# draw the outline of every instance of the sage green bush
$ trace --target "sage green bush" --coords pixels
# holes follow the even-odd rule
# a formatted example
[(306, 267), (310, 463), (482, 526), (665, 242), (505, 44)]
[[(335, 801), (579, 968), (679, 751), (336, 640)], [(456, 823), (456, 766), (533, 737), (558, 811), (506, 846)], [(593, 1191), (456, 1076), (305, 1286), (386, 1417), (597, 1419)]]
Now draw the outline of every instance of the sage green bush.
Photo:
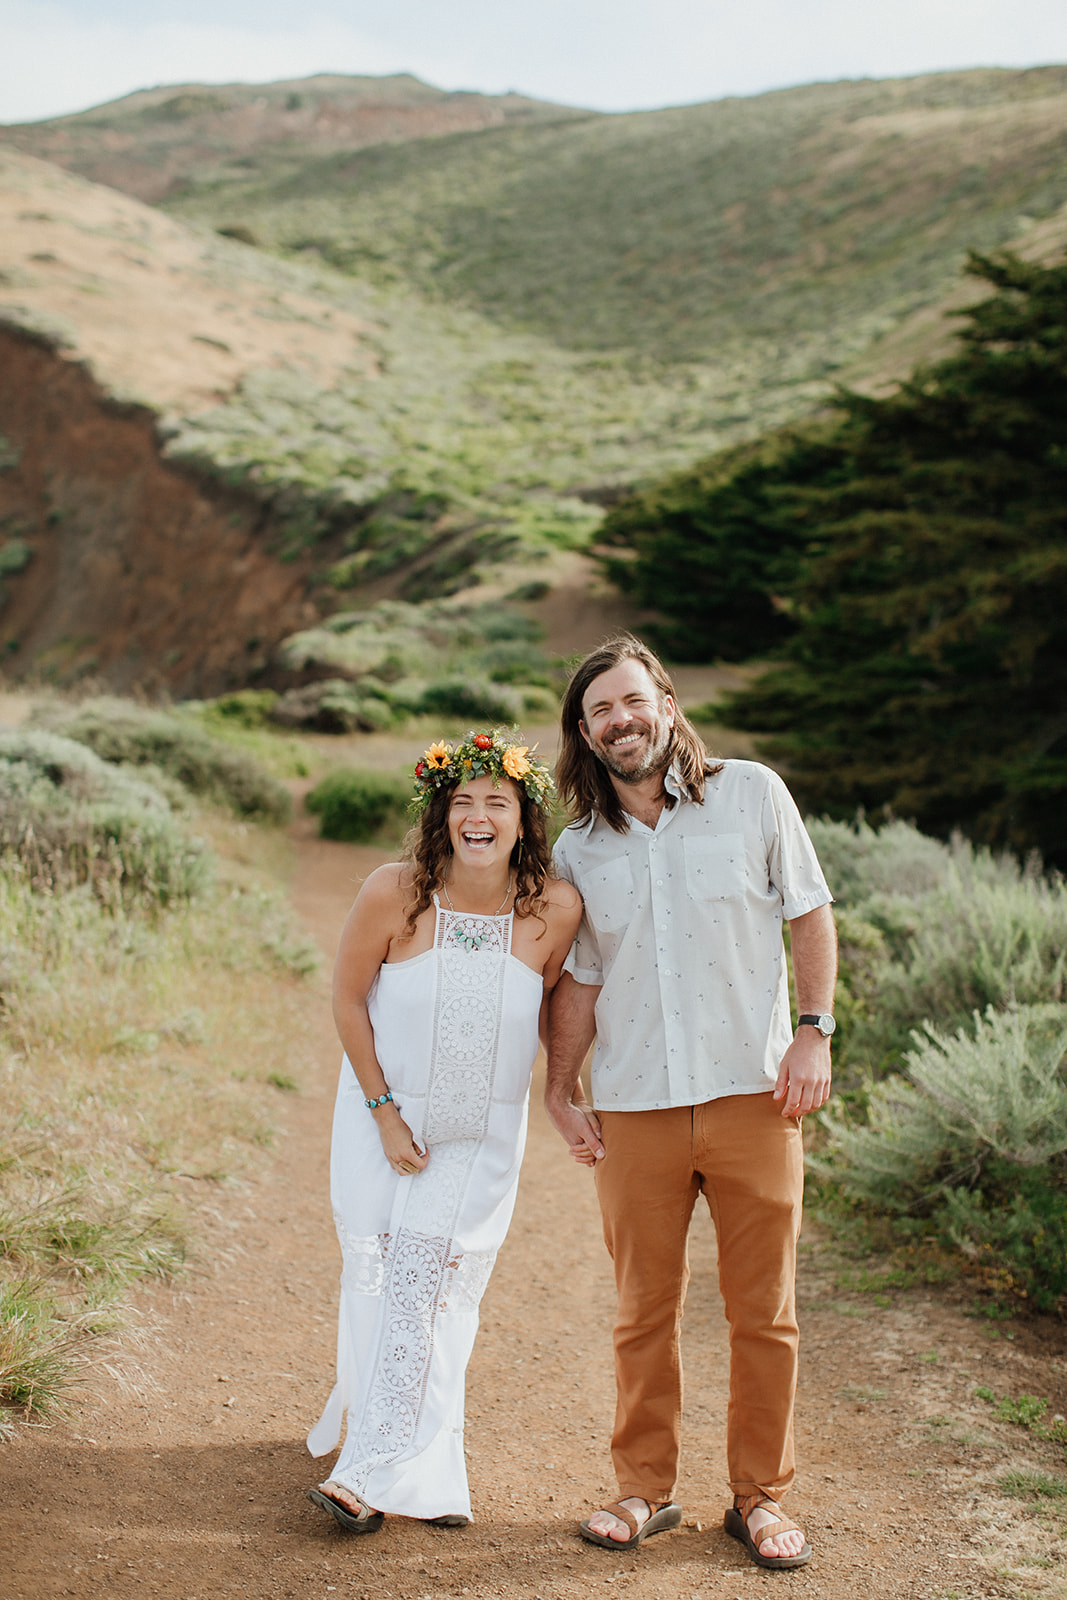
[(199, 722), (169, 711), (146, 708), (118, 698), (102, 697), (88, 700), (75, 709), (47, 708), (36, 713), (34, 722), (90, 748), (105, 761), (117, 765), (157, 767), (193, 792), (227, 806), (239, 815), (284, 822), (292, 814), (289, 791), (251, 756), (210, 735)]
[(498, 603), (467, 606), (435, 602), (418, 607), (403, 601), (383, 601), (362, 612), (341, 612), (282, 642), (278, 659), (290, 671), (314, 676), (315, 682), (287, 691), (270, 710), (271, 719), (284, 725), (311, 727), (327, 732), (376, 731), (418, 716), (475, 721), (511, 723), (529, 714), (554, 717), (557, 707), (553, 665), (538, 644), (542, 631), (540, 625), (512, 607)]
[(809, 828), (835, 898), (842, 957), (842, 1017), (848, 1017), (836, 1055), (845, 1075), (898, 1069), (915, 1030), (928, 1021), (941, 1028), (973, 1027), (973, 1017), (991, 1007), (1067, 1002), (1067, 889), (1060, 878), (1043, 876), (1036, 861), (1022, 866), (1012, 855), (999, 856), (957, 837), (947, 844), (924, 836), (913, 825), (896, 821), (877, 831), (863, 822), (853, 825), (813, 819)]
[(399, 834), (412, 793), (410, 780), (392, 777), (376, 772), (345, 769), (331, 772), (307, 795), (305, 803), (309, 811), (320, 816), (320, 835), (326, 838), (348, 842), (369, 842), (377, 838), (390, 823)]
[(288, 691), (276, 700), (269, 713), (272, 721), (283, 727), (310, 729), (327, 733), (370, 732), (387, 728), (394, 720), (394, 712), (387, 689), (366, 675), (357, 683), (331, 678)]
[(425, 687), (419, 702), (419, 710), (426, 714), (479, 722), (512, 724), (521, 716), (526, 708), (525, 698), (511, 686), (466, 676), (446, 677)]
[(914, 1034), (904, 1071), (870, 1087), (863, 1121), (847, 1103), (832, 1103), (822, 1120), (828, 1134), (827, 1150), (812, 1163), (847, 1201), (894, 1218), (899, 1232), (933, 1236), (942, 1244), (993, 1270), (1040, 1309), (1053, 1310), (1067, 1299), (1067, 1005), (1046, 1003), (987, 1011), (951, 1034), (928, 1023)]
[(112, 767), (82, 744), (46, 731), (0, 733), (0, 854), (38, 890), (48, 891), (89, 883), (99, 899), (112, 904), (136, 900), (157, 906), (192, 897), (210, 880), (210, 866), (202, 842), (187, 833), (159, 789), (124, 769)]

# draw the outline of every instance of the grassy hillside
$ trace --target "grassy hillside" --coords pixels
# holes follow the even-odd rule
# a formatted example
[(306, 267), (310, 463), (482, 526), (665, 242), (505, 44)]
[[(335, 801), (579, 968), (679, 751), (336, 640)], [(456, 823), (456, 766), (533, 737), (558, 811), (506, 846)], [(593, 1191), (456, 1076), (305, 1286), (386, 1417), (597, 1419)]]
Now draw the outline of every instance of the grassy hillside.
[(1041, 217), (1067, 200), (1067, 67), (1028, 71), (976, 71), (896, 81), (828, 84), (663, 111), (509, 126), (332, 154), (295, 170), (277, 147), (264, 147), (231, 172), (192, 171), (185, 192), (167, 199), (172, 212), (219, 226), (243, 226), (271, 248), (314, 251), (342, 269), (379, 282), (402, 282), (572, 350), (630, 350), (655, 361), (709, 360), (722, 348), (753, 344), (753, 369), (779, 358), (781, 341), (810, 343), (808, 373), (837, 369), (848, 352), (943, 287), (964, 248), (993, 246), (1018, 231), (1020, 216)]
[(17, 148), (152, 202), (159, 199), (194, 173), (242, 176), (269, 151), (273, 165), (295, 169), (322, 152), (542, 119), (583, 115), (513, 93), (497, 96), (439, 90), (406, 73), (374, 78), (321, 73), (311, 78), (260, 85), (169, 85), (137, 92), (85, 112), (3, 129), (4, 139)]
[[(106, 390), (139, 398), (159, 413), (166, 455), (253, 496), (269, 552), (315, 565), (307, 584), (313, 610), (354, 610), (385, 597), (421, 602), (480, 586), (480, 599), (549, 589), (587, 544), (612, 493), (818, 409), (835, 383), (882, 384), (944, 350), (965, 248), (1008, 242), (1043, 260), (1067, 239), (1067, 67), (1025, 72), (976, 71), (881, 83), (839, 83), (628, 117), (569, 112), (512, 97), (447, 96), (413, 79), (317, 79), (253, 89), (156, 89), (72, 118), (6, 131), (22, 146), (136, 192), (150, 166), (167, 190), (166, 215), (10, 152), (0, 164), (0, 323), (52, 327), (58, 313), (70, 355), (90, 355)], [(0, 469), (0, 518), (37, 516), (18, 404), (5, 411), (9, 466)], [(67, 481), (54, 455), (65, 435), (51, 428), (41, 445), (40, 484)]]

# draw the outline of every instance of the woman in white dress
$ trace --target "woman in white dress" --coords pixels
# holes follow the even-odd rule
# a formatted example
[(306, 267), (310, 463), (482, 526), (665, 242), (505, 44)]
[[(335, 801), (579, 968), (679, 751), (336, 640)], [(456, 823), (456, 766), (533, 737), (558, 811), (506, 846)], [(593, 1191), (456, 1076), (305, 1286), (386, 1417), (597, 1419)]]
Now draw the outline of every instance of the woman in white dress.
[(380, 867), (364, 883), (342, 933), (335, 970), (334, 1012), (344, 1051), (332, 1137), (331, 1197), (343, 1257), (336, 1385), (307, 1445), (316, 1457), (337, 1447), (347, 1412), (344, 1446), (328, 1480), (308, 1496), (352, 1532), (373, 1533), (389, 1512), (445, 1526), (465, 1526), (471, 1516), (463, 1443), (465, 1373), (477, 1328), (479, 1302), (512, 1215), (526, 1131), (528, 1091), (546, 997), (559, 975), (580, 919), (580, 898), (570, 885), (550, 876), (545, 810), (553, 787), (547, 769), (499, 729), (432, 746), (416, 769), (416, 804), (423, 808), (402, 862)]

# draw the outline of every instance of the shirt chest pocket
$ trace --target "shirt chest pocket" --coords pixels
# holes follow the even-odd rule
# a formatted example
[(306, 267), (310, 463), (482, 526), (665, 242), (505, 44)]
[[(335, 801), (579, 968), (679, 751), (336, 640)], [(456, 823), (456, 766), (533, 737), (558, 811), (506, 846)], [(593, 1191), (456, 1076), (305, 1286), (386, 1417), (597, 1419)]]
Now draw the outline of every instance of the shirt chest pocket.
[(587, 915), (595, 928), (603, 932), (616, 930), (626, 925), (632, 918), (635, 902), (632, 871), (629, 858), (622, 856), (589, 874), (582, 883), (582, 891)]
[(684, 844), (686, 883), (689, 894), (695, 898), (705, 900), (731, 900), (743, 897), (746, 883), (744, 835), (740, 833), (726, 833), (712, 836), (685, 838)]

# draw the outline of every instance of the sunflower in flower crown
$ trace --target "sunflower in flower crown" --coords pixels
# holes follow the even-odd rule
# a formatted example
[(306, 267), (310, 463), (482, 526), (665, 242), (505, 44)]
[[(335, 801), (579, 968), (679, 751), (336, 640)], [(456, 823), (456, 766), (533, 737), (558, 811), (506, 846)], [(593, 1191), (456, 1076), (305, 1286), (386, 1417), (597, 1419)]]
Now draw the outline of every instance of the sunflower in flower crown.
[(490, 776), (497, 783), (506, 777), (521, 785), (529, 799), (543, 808), (547, 806), (554, 791), (554, 783), (546, 765), (536, 758), (535, 749), (514, 740), (514, 730), (497, 728), (487, 731), (471, 732), (461, 741), (454, 744), (441, 740), (431, 744), (414, 768), (415, 792), (411, 806), (417, 814), (422, 812), (434, 793), (444, 785), (455, 782), (464, 783), (483, 776)]

